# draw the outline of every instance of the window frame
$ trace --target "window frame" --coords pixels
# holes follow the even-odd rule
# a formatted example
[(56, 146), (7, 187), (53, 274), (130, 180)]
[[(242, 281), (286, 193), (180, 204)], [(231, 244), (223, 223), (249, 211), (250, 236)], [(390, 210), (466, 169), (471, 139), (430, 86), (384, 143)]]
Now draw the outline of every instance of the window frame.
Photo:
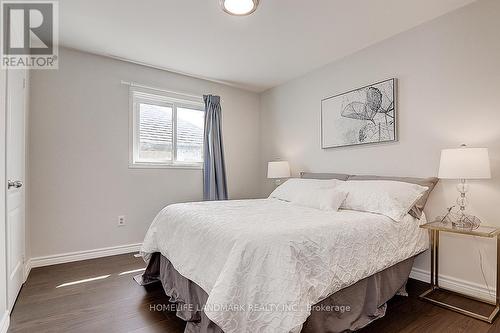
[[(203, 162), (180, 162), (176, 160), (177, 156), (177, 108), (186, 108), (199, 111), (204, 113), (205, 111), (202, 99), (186, 98), (172, 94), (166, 94), (157, 92), (145, 91), (141, 89), (131, 89), (129, 99), (129, 123), (130, 127), (129, 132), (129, 168), (160, 168), (193, 169), (203, 169)], [(172, 161), (145, 161), (139, 159), (140, 112), (139, 107), (140, 103), (172, 108)], [(202, 152), (202, 160), (203, 158), (203, 150)]]

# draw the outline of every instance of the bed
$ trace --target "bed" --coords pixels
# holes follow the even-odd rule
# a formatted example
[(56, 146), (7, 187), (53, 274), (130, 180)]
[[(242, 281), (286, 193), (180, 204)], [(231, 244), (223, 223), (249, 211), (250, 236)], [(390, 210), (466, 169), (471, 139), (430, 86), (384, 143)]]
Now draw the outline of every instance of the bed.
[(413, 258), (428, 247), (427, 234), (418, 227), (425, 222), (425, 214), (418, 219), (407, 213), (397, 224), (391, 218), (378, 214), (349, 210), (327, 211), (301, 206), (275, 198), (188, 203), (169, 205), (158, 214), (147, 232), (141, 252), (148, 265), (143, 277), (144, 281), (160, 280), (167, 295), (179, 305), (177, 315), (187, 322), (185, 332), (241, 332), (339, 332), (358, 329), (385, 314), (385, 303), (404, 287), (413, 263)]

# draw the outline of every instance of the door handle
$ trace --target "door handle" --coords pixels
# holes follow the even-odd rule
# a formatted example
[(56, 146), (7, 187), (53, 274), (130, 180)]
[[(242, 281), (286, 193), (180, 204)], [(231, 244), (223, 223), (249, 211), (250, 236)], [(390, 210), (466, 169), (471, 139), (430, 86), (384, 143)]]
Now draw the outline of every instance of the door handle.
[(23, 185), (22, 181), (16, 181), (8, 180), (8, 189), (13, 188), (11, 187), (17, 188), (21, 188)]

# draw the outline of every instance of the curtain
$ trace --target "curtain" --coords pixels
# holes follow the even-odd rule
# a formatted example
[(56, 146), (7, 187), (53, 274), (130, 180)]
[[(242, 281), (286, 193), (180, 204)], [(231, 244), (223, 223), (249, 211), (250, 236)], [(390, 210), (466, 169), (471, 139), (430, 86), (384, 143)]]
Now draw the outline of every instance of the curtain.
[(204, 196), (204, 200), (228, 200), (226, 175), (224, 157), (222, 137), (220, 97), (212, 95), (204, 95), (205, 111), (204, 149), (203, 191)]

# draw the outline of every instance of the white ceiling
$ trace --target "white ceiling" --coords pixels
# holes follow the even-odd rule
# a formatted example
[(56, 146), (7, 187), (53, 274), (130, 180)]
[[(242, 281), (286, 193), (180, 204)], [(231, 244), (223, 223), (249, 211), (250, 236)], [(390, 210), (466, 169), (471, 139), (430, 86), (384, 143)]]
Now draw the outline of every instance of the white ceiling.
[(248, 17), (236, 17), (225, 14), (219, 7), (219, 0), (60, 0), (60, 33), (61, 45), (93, 53), (123, 58), (195, 76), (223, 82), (255, 91), (262, 91), (304, 74), (314, 69), (472, 2), (475, 0), (261, 0), (258, 10)]

